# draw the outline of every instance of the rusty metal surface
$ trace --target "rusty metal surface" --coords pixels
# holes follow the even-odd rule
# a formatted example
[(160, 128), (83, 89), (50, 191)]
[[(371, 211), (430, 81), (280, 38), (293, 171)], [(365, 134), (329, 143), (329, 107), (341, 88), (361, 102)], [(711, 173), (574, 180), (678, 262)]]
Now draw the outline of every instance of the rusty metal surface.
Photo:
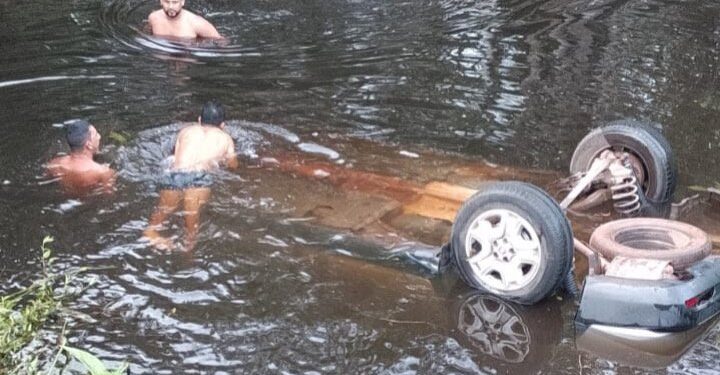
[(604, 259), (596, 252), (591, 249), (579, 240), (574, 237), (574, 246), (575, 250), (584, 255), (588, 262), (588, 273), (592, 275), (593, 274), (603, 274), (604, 272), (607, 261)]
[(586, 172), (578, 173), (559, 181), (557, 187), (567, 194), (560, 204), (565, 209), (570, 208), (574, 210), (583, 211), (596, 207), (607, 201), (612, 201), (616, 211), (627, 215), (636, 213), (642, 208), (641, 193), (640, 188), (645, 180), (645, 173), (640, 160), (635, 156), (626, 152), (614, 152), (610, 150), (605, 150), (594, 160)]

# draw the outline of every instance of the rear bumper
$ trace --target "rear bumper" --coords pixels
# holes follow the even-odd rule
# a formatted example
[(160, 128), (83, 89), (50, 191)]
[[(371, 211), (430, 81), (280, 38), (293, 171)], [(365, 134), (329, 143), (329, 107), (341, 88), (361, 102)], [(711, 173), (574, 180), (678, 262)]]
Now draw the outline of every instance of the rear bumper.
[[(665, 280), (655, 281), (637, 280), (595, 275), (588, 276), (585, 281), (579, 309), (576, 314), (575, 321), (581, 331), (593, 324), (618, 327), (633, 328), (662, 332), (675, 332), (688, 330), (705, 322), (720, 313), (720, 257), (709, 257), (692, 266), (687, 271), (694, 276), (689, 280)], [(697, 296), (702, 296), (696, 306), (687, 307), (686, 302)]]

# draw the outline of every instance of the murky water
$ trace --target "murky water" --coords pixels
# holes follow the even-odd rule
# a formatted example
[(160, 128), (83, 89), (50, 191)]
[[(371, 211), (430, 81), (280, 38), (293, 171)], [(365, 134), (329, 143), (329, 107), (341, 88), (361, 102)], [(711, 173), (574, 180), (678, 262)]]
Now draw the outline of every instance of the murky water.
[[(0, 140), (0, 257), (4, 290), (30, 277), (43, 235), (54, 235), (59, 264), (95, 267), (84, 277), (98, 279), (72, 306), (90, 318), (77, 320), (67, 331), (73, 342), (110, 360), (130, 360), (132, 373), (402, 373), (703, 373), (719, 369), (716, 329), (678, 360), (668, 355), (637, 354), (629, 362), (577, 349), (572, 323), (575, 306), (572, 301), (552, 301), (530, 308), (503, 303), (432, 276), (432, 271), (388, 248), (417, 248), (442, 242), (449, 225), (396, 214), (392, 200), (265, 163), (264, 158), (300, 158), (310, 163), (397, 176), (417, 184), (440, 180), (471, 184), (498, 173), (542, 184), (564, 173), (575, 144), (593, 125), (626, 116), (659, 122), (675, 150), (680, 174), (680, 195), (691, 185), (708, 185), (720, 179), (720, 166), (714, 162), (720, 143), (719, 112), (720, 4), (715, 2), (621, 1), (209, 1), (188, 0), (187, 7), (208, 17), (229, 40), (228, 45), (180, 45), (146, 36), (143, 23), (156, 1), (38, 1), (0, 0), (0, 121), (3, 131)], [(202, 218), (199, 241), (193, 253), (158, 253), (138, 240), (157, 201), (155, 181), (178, 123), (195, 119), (200, 105), (211, 97), (225, 103), (244, 166), (239, 171), (220, 173)], [(90, 118), (104, 137), (103, 159), (120, 171), (115, 195), (71, 199), (44, 182), (42, 164), (64, 148), (58, 123), (79, 117)], [(127, 145), (111, 141), (111, 131), (131, 135)], [(169, 234), (181, 237), (182, 221), (176, 217)]]

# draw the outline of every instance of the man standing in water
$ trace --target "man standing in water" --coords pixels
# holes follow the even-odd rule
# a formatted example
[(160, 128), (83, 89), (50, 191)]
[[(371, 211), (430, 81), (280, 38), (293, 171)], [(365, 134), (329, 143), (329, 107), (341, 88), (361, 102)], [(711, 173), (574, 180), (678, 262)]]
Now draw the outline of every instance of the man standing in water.
[(77, 196), (86, 194), (95, 188), (102, 187), (107, 193), (112, 190), (115, 174), (113, 170), (106, 165), (95, 162), (92, 157), (99, 151), (101, 137), (93, 125), (84, 120), (75, 120), (65, 126), (67, 142), (70, 148), (70, 154), (52, 159), (46, 166), (48, 175), (58, 179), (66, 193)]
[(217, 39), (221, 39), (222, 37), (213, 25), (202, 17), (182, 8), (186, 2), (183, 0), (160, 0), (162, 9), (152, 12), (147, 19), (153, 35), (186, 39), (204, 38)]
[(158, 233), (167, 216), (175, 211), (181, 200), (183, 204), (186, 236), (185, 241), (185, 248), (188, 252), (194, 247), (199, 225), (199, 211), (210, 197), (211, 176), (207, 173), (223, 162), (230, 168), (237, 168), (238, 163), (232, 138), (224, 131), (224, 109), (218, 102), (212, 101), (204, 104), (198, 123), (184, 128), (179, 132), (175, 143), (173, 164), (170, 171), (162, 177), (160, 196), (158, 206), (150, 219), (148, 227), (144, 230), (144, 235), (157, 249), (168, 250), (172, 249), (172, 242)]

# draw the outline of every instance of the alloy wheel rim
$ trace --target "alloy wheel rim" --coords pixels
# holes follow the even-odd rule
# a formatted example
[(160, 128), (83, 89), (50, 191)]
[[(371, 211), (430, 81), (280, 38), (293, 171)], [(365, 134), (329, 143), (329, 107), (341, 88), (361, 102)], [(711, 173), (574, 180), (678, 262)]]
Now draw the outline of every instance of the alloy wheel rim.
[(510, 292), (522, 289), (529, 285), (538, 273), (541, 263), (541, 246), (538, 234), (529, 222), (514, 212), (506, 209), (494, 209), (483, 212), (470, 223), (464, 242), (465, 256), (474, 277), (478, 282), (490, 291), (503, 292)]

